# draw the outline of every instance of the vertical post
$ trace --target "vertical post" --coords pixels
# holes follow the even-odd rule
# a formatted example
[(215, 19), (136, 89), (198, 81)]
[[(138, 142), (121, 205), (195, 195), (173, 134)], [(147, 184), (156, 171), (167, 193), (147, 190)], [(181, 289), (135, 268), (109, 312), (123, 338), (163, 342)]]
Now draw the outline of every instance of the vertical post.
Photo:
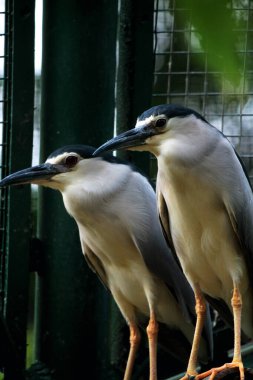
[[(6, 88), (4, 93), (8, 93), (7, 105), (5, 111), (5, 119), (7, 123), (10, 142), (8, 153), (9, 172), (13, 172), (22, 168), (30, 166), (32, 154), (33, 124), (34, 73), (34, 0), (25, 0), (21, 2), (16, 0), (6, 2), (9, 31), (6, 56), (9, 62), (5, 67), (8, 72), (8, 91)], [(8, 199), (8, 218), (7, 252), (5, 270), (5, 296), (4, 315), (18, 354), (17, 363), (13, 361), (11, 368), (6, 368), (5, 379), (17, 379), (22, 378), (21, 372), (25, 367), (27, 315), (28, 301), (30, 237), (31, 194), (29, 187), (10, 189)]]
[[(150, 107), (152, 95), (153, 71), (153, 65), (154, 61), (153, 54), (153, 0), (120, 0), (120, 14), (119, 33), (118, 37), (119, 43), (117, 79), (117, 86), (116, 97), (117, 117), (116, 124), (117, 134), (126, 130), (134, 127), (137, 116), (146, 109)], [(130, 161), (131, 159), (147, 173), (149, 165), (149, 154), (133, 152), (124, 153)]]
[[(64, 145), (80, 143), (97, 146), (110, 137), (113, 129), (115, 68), (117, 15), (117, 0), (80, 1), (58, 0), (44, 0), (43, 23), (42, 95), (41, 136), (42, 160), (54, 150)], [(77, 227), (73, 219), (68, 216), (64, 208), (60, 194), (46, 189), (41, 192), (40, 201), (40, 237), (44, 245), (44, 275), (41, 280), (42, 288), (40, 358), (55, 371), (54, 376), (56, 380), (78, 379), (84, 371), (82, 378), (102, 378), (103, 361), (108, 351), (108, 344), (103, 347), (103, 359), (96, 356), (96, 340), (98, 332), (107, 322), (101, 319), (96, 321), (96, 298), (107, 298), (97, 279), (88, 268), (82, 255)], [(104, 371), (104, 379), (108, 377)]]

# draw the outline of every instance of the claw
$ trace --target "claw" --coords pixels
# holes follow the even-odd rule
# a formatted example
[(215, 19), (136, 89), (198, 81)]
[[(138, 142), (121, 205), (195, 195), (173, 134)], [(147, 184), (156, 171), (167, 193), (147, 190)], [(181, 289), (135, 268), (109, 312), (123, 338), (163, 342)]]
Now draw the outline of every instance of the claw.
[(245, 376), (244, 375), (244, 367), (242, 362), (240, 361), (234, 361), (231, 363), (226, 363), (223, 365), (219, 367), (215, 368), (213, 368), (196, 376), (195, 379), (196, 380), (201, 380), (206, 378), (209, 376), (210, 376), (209, 380), (214, 380), (216, 375), (222, 371), (231, 368), (238, 368), (240, 373), (240, 380), (244, 380)]
[(197, 375), (193, 375), (187, 374), (187, 376), (188, 380), (195, 380), (196, 376)]
[(186, 374), (181, 378), (179, 379), (182, 380), (195, 380), (197, 375), (198, 375), (197, 372), (195, 373), (191, 373), (193, 374), (188, 373), (184, 373)]

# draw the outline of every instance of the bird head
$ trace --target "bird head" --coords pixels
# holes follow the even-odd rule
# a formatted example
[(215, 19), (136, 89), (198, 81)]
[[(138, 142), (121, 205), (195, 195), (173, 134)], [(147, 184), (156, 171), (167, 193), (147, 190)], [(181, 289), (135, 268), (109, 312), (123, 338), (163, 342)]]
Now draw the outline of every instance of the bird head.
[(123, 149), (155, 152), (156, 147), (166, 140), (171, 138), (174, 135), (180, 133), (180, 129), (184, 134), (187, 130), (185, 127), (186, 121), (190, 121), (201, 120), (206, 123), (206, 120), (194, 110), (185, 107), (169, 104), (171, 105), (161, 105), (152, 107), (140, 115), (137, 119), (135, 127), (113, 138), (98, 148), (94, 153), (94, 155), (100, 154), (102, 152), (112, 150), (121, 150)]
[(90, 146), (80, 145), (69, 145), (56, 150), (50, 154), (45, 163), (15, 172), (4, 178), (0, 183), (0, 187), (23, 184), (36, 184), (59, 190), (63, 190), (67, 183), (72, 180), (76, 175), (76, 177), (80, 176), (80, 172), (84, 170), (85, 162), (88, 159), (93, 158), (92, 154), (96, 150)]

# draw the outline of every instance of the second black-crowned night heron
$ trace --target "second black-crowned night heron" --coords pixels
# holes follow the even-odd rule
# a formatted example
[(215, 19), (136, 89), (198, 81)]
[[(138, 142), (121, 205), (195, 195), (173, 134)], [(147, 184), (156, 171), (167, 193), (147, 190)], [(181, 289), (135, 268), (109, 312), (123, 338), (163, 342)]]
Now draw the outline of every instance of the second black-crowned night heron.
[[(226, 365), (230, 367), (239, 366), (241, 380), (245, 377), (241, 356), (241, 328), (246, 336), (253, 338), (253, 200), (251, 187), (241, 162), (232, 146), (222, 133), (212, 126), (199, 114), (193, 110), (184, 107), (172, 105), (160, 105), (147, 110), (139, 117), (135, 128), (119, 135), (99, 148), (96, 153), (116, 149), (128, 149), (151, 152), (157, 157), (158, 163), (157, 186), (157, 196), (161, 222), (168, 238), (174, 246), (184, 272), (195, 293), (197, 315), (198, 315), (193, 346), (186, 374), (195, 375), (196, 359), (205, 306), (203, 294), (209, 295), (209, 299), (225, 318), (223, 301), (232, 312), (234, 319), (234, 353), (233, 362)], [(209, 371), (213, 377), (223, 367)]]
[[(129, 326), (130, 332), (130, 350), (124, 379), (129, 380), (132, 372), (134, 361), (140, 338), (138, 325), (148, 320), (147, 333), (149, 341), (150, 363), (150, 380), (157, 380), (156, 357), (158, 322), (167, 326), (167, 349), (174, 355), (186, 362), (189, 354), (194, 333), (194, 295), (165, 241), (158, 217), (155, 193), (146, 178), (129, 166), (112, 156), (93, 158), (94, 148), (81, 145), (71, 145), (57, 150), (50, 155), (44, 164), (29, 168), (10, 175), (0, 182), (0, 186), (33, 183), (59, 190), (62, 194), (65, 207), (74, 218), (78, 226), (83, 253), (88, 263), (111, 292)], [(207, 361), (212, 349), (212, 340), (210, 320), (207, 320), (205, 327), (205, 338), (201, 342), (200, 358)]]

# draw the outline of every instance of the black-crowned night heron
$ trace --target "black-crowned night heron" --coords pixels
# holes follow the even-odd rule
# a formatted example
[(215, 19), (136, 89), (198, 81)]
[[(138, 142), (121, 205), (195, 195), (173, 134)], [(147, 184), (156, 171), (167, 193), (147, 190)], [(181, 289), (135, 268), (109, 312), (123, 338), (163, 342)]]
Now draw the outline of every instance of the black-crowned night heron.
[[(111, 292), (129, 326), (130, 332), (130, 349), (124, 379), (129, 380), (132, 372), (134, 361), (140, 338), (138, 325), (148, 319), (147, 333), (149, 340), (150, 364), (150, 380), (156, 380), (156, 351), (158, 327), (157, 321), (167, 326), (169, 333), (165, 336), (174, 343), (168, 342), (167, 349), (182, 360), (187, 361), (194, 333), (194, 295), (189, 285), (166, 243), (158, 218), (155, 193), (146, 178), (131, 167), (111, 156), (93, 158), (94, 148), (81, 145), (73, 145), (64, 147), (53, 152), (43, 164), (11, 174), (0, 182), (0, 186), (4, 186), (29, 183), (37, 184), (59, 190), (62, 194), (65, 208), (75, 220), (78, 226), (83, 253), (88, 263)], [(201, 343), (200, 358), (207, 361), (212, 349), (212, 337), (209, 319), (205, 325), (205, 336)]]
[[(157, 186), (157, 198), (161, 222), (168, 238), (174, 246), (184, 272), (194, 291), (196, 300), (197, 322), (192, 350), (186, 374), (194, 375), (200, 334), (202, 328), (205, 305), (203, 293), (209, 295), (209, 299), (225, 318), (223, 300), (233, 313), (234, 321), (234, 351), (233, 362), (224, 366), (239, 367), (241, 380), (245, 377), (241, 356), (241, 328), (247, 337), (253, 338), (253, 200), (251, 187), (241, 162), (232, 146), (222, 133), (212, 126), (199, 114), (193, 110), (184, 107), (172, 105), (160, 105), (145, 111), (137, 120), (135, 128), (119, 135), (102, 146), (95, 153), (116, 149), (128, 149), (151, 152), (157, 157), (158, 163)], [(209, 371), (213, 377), (223, 367)]]

